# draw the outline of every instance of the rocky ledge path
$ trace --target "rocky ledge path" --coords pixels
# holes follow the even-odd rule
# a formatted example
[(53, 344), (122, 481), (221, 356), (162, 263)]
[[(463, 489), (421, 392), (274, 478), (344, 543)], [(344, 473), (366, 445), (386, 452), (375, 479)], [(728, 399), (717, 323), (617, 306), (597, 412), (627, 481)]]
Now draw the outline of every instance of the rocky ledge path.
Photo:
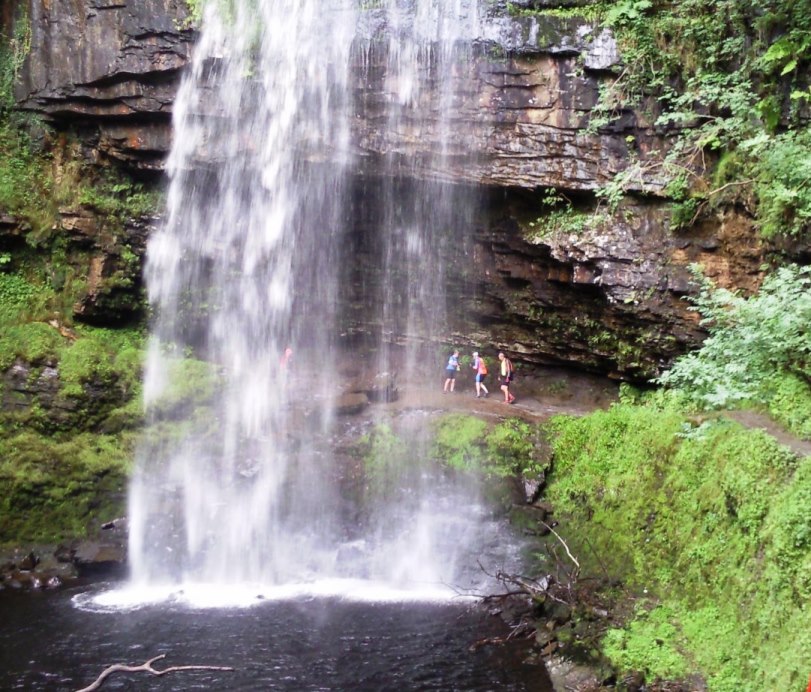
[[(514, 417), (529, 421), (539, 421), (558, 414), (585, 415), (593, 411), (606, 408), (618, 400), (618, 384), (602, 378), (556, 370), (545, 375), (531, 377), (510, 389), (517, 396), (513, 405), (505, 404), (497, 382), (489, 382), (490, 393), (488, 397), (476, 398), (473, 383), (460, 379), (453, 393), (443, 393), (441, 381), (437, 384), (423, 382), (400, 389), (398, 400), (383, 405), (390, 410), (417, 408), (465, 412), (485, 417), (501, 418)], [(750, 410), (733, 410), (707, 414), (707, 418), (716, 416), (730, 419), (748, 428), (763, 430), (799, 457), (811, 456), (811, 440), (800, 439), (764, 413)]]
[(398, 399), (383, 406), (390, 411), (417, 408), (465, 412), (486, 417), (512, 417), (537, 421), (559, 414), (583, 415), (598, 409), (606, 408), (618, 400), (618, 383), (603, 378), (565, 370), (550, 369), (546, 374), (520, 378), (511, 389), (516, 398), (514, 404), (507, 404), (496, 380), (486, 382), (490, 396), (477, 398), (472, 378), (458, 378), (454, 392), (443, 392), (443, 381), (408, 384), (398, 387)]

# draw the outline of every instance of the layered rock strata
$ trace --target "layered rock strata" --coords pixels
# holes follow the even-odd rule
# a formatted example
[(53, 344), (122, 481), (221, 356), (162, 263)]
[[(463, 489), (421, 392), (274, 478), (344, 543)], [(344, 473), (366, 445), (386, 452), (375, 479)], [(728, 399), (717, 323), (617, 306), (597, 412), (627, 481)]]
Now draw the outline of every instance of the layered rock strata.
[[(682, 297), (691, 290), (687, 265), (700, 261), (721, 284), (749, 290), (757, 285), (764, 251), (745, 214), (733, 212), (707, 221), (683, 234), (671, 231), (662, 162), (672, 134), (653, 127), (649, 115), (631, 111), (615, 113), (610, 126), (589, 130), (601, 86), (614, 78), (622, 60), (611, 32), (581, 16), (558, 17), (538, 11), (551, 3), (523, 2), (511, 6), (535, 11), (511, 17), (504, 2), (491, 5), (480, 37), (457, 55), (450, 120), (437, 112), (414, 127), (400, 114), (386, 79), (385, 20), (375, 9), (364, 14), (353, 73), (353, 152), (365, 179), (358, 191), (380, 175), (390, 175), (398, 159), (397, 175), (414, 179), (430, 178), (473, 188), (486, 203), (469, 231), (473, 254), (452, 277), (451, 295), (464, 306), (463, 318), (450, 320), (446, 341), (493, 344), (528, 362), (573, 364), (626, 379), (648, 378), (703, 336)], [(194, 39), (185, 3), (180, 0), (54, 0), (30, 3), (30, 50), (16, 94), (21, 108), (45, 117), (56, 128), (76, 132), (92, 159), (118, 163), (136, 175), (161, 174), (170, 145), (172, 105), (181, 72), (188, 62)], [(529, 224), (550, 212), (540, 202), (541, 190), (553, 188), (574, 201), (575, 210), (594, 211), (599, 205), (594, 193), (630, 167), (636, 171), (625, 187), (635, 199), (615, 212), (603, 213), (575, 232), (561, 227), (540, 235)], [(425, 102), (436, 101), (429, 65), (420, 76)], [(76, 313), (86, 319), (108, 319), (106, 311), (94, 311), (91, 297)], [(444, 131), (450, 131), (446, 156), (439, 161), (433, 155)], [(372, 329), (359, 315), (352, 329)], [(373, 276), (374, 265), (359, 270)], [(363, 300), (348, 290), (348, 300)]]

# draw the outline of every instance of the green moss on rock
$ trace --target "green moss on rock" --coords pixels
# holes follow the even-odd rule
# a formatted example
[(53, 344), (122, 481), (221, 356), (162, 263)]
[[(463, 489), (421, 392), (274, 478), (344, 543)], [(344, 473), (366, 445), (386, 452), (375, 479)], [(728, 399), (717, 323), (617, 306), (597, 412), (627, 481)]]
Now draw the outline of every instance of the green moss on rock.
[(623, 627), (610, 631), (604, 643), (606, 651), (620, 669), (644, 671), (648, 679), (681, 677), (690, 672), (704, 676), (711, 690), (797, 689), (807, 683), (807, 661), (811, 660), (811, 616), (804, 605), (811, 594), (811, 512), (811, 456), (800, 460), (766, 433), (719, 418), (695, 427), (677, 405), (621, 405), (581, 418), (559, 417), (552, 420), (553, 469), (548, 495), (561, 522), (558, 529), (580, 560), (584, 574), (622, 580), (634, 593), (645, 598)]
[(122, 514), (124, 509), (126, 481), (132, 460), (135, 439), (133, 435), (113, 436), (88, 433), (72, 434), (53, 437), (27, 431), (0, 437), (0, 543), (54, 541), (87, 535), (89, 529)]

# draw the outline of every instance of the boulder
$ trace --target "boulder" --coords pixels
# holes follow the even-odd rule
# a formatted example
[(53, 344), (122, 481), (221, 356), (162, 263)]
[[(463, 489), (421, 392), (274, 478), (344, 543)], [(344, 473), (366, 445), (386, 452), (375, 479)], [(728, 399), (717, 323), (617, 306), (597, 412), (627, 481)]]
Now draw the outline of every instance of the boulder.
[(337, 415), (355, 415), (360, 413), (368, 407), (369, 403), (369, 399), (365, 393), (359, 392), (349, 392), (338, 397), (334, 403), (334, 410)]

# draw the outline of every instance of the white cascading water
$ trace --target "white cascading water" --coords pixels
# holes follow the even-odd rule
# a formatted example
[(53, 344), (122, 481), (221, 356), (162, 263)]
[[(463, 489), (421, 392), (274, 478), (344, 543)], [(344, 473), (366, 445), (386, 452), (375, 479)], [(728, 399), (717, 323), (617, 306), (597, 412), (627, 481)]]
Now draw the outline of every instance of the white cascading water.
[[(351, 67), (376, 50), (385, 55), (386, 91), (392, 105), (386, 126), (392, 146), (377, 191), (383, 251), (383, 295), (366, 297), (382, 314), (370, 317), (384, 335), (405, 344), (441, 340), (444, 313), (444, 267), (450, 226), (464, 220), (471, 201), (440, 179), (449, 157), (453, 156), (451, 83), (455, 49), (479, 35), (477, 0), (334, 0), (238, 0), (229, 3), (209, 2), (192, 64), (175, 102), (175, 139), (168, 167), (171, 179), (165, 225), (149, 242), (146, 277), (155, 319), (146, 369), (145, 394), (152, 432), (142, 444), (130, 493), (130, 561), (135, 585), (261, 585), (262, 589), (335, 580), (363, 580), (404, 589), (457, 584), (452, 547), (464, 544), (476, 524), (475, 489), (457, 487), (436, 495), (436, 480), (413, 473), (401, 500), (384, 497), (363, 523), (355, 520), (336, 487), (329, 449), (322, 444), (334, 422), (329, 405), (339, 383), (332, 367), (338, 358), (340, 266), (353, 258), (342, 256), (352, 189), (359, 171), (352, 144)], [(414, 180), (416, 170), (398, 148), (431, 126), (443, 135), (432, 160), (420, 162), (423, 182), (403, 186), (396, 181)], [(376, 36), (359, 36), (357, 27), (367, 12), (375, 12), (387, 29)], [(400, 381), (415, 367), (416, 349), (409, 348)], [(434, 84), (430, 96), (421, 86), (430, 70)], [(287, 347), (294, 352), (289, 365), (280, 365)], [(184, 404), (183, 392), (193, 390), (198, 398)]]
[[(386, 180), (412, 180), (411, 186), (388, 185), (382, 190), (384, 215), (380, 228), (386, 244), (383, 319), (386, 337), (406, 346), (403, 368), (407, 373), (417, 372), (426, 352), (419, 342), (436, 344), (446, 339), (446, 261), (464, 256), (475, 203), (469, 191), (449, 183), (449, 173), (455, 159), (470, 156), (464, 146), (464, 130), (468, 125), (457, 111), (458, 71), (470, 69), (472, 42), (481, 32), (478, 2), (463, 0), (421, 0), (389, 13), (389, 40), (385, 49), (386, 88), (391, 104), (388, 111), (387, 140), (393, 143), (386, 157)], [(417, 160), (407, 155), (410, 146), (431, 133), (435, 133), (435, 149), (429, 157)]]

